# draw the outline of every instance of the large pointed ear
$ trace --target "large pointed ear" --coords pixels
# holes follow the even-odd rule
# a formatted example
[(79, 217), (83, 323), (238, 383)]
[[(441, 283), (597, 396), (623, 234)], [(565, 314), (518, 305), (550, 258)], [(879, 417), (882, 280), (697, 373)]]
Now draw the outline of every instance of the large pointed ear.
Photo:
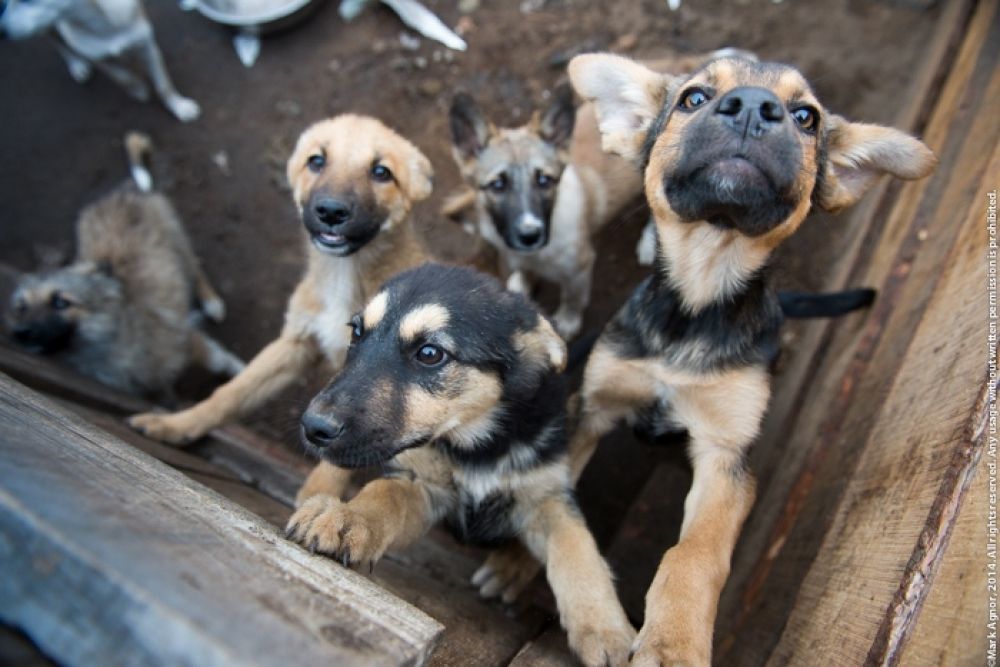
[(578, 94), (583, 98), (594, 103), (604, 150), (618, 154), (627, 159), (637, 162), (641, 159), (643, 145), (647, 132), (661, 110), (674, 77), (655, 72), (632, 60), (611, 54), (587, 54), (573, 57), (568, 68), (570, 79)]
[(836, 211), (852, 205), (885, 173), (908, 181), (928, 176), (937, 163), (937, 159), (931, 150), (919, 140), (896, 129), (872, 124), (852, 123), (837, 115), (831, 115), (827, 121), (826, 140), (826, 163), (822, 181), (817, 187), (816, 204), (829, 211)]
[(456, 154), (463, 161), (469, 160), (477, 156), (487, 145), (491, 131), (489, 124), (483, 115), (472, 96), (464, 92), (459, 92), (454, 96), (449, 114), (449, 121), (453, 144)]
[(575, 122), (576, 112), (572, 88), (565, 82), (556, 87), (551, 103), (542, 115), (539, 124), (539, 134), (545, 141), (559, 149), (563, 149), (567, 147), (572, 136)]

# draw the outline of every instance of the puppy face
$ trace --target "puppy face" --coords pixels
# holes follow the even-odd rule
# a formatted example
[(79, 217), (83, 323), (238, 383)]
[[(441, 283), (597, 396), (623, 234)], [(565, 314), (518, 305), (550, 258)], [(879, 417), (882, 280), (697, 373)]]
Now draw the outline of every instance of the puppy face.
[(428, 159), (412, 144), (373, 118), (351, 115), (343, 115), (311, 126), (300, 138), (287, 166), (287, 174), (300, 215), (313, 245), (322, 252), (340, 256), (350, 255), (372, 240), (379, 232), (403, 221), (414, 203), (431, 195), (433, 172)]
[(114, 321), (113, 315), (123, 299), (119, 283), (92, 264), (76, 265), (47, 274), (26, 276), (19, 284), (12, 295), (7, 315), (8, 330), (15, 341), (39, 353), (54, 353), (66, 349), (78, 339), (93, 340), (110, 333)]
[(72, 0), (7, 0), (0, 4), (0, 37), (5, 37), (13, 39), (26, 39), (43, 33), (52, 28), (72, 4)]
[(401, 274), (387, 283), (352, 323), (352, 342), (343, 371), (311, 402), (302, 419), (303, 439), (321, 456), (342, 467), (361, 467), (388, 460), (404, 449), (439, 440), (455, 448), (473, 448), (490, 433), (509, 403), (532, 396), (547, 374), (561, 370), (565, 363), (565, 345), (546, 320), (521, 296), (504, 291), (495, 280), (469, 269), (428, 265)]
[(527, 125), (514, 129), (497, 129), (487, 122), (471, 97), (461, 93), (454, 98), (450, 113), (450, 120), (455, 158), (466, 181), (476, 192), (479, 205), (489, 214), (498, 234), (509, 248), (519, 251), (535, 251), (545, 247), (550, 236), (551, 215), (555, 202), (558, 183), (568, 161), (567, 150), (572, 134), (576, 114), (571, 90), (567, 85), (556, 89), (553, 101), (541, 117), (536, 117)]
[(814, 203), (833, 211), (852, 204), (884, 173), (907, 179), (924, 177), (935, 165), (934, 155), (920, 141), (890, 128), (848, 122), (824, 109), (801, 74), (790, 66), (731, 57), (713, 60), (685, 78), (657, 74), (628, 59), (607, 55), (584, 55), (572, 60), (569, 73), (576, 89), (596, 105), (604, 147), (645, 166), (645, 190), (654, 215), (662, 223), (709, 224), (775, 245), (795, 231)]

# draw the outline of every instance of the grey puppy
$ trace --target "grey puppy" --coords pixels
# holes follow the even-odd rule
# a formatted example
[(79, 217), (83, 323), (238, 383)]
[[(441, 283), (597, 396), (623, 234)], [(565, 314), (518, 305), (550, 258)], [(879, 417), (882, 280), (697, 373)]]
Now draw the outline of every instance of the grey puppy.
[(172, 399), (174, 383), (189, 362), (197, 362), (213, 372), (233, 376), (243, 368), (244, 363), (195, 326), (204, 315), (217, 322), (224, 318), (224, 304), (202, 271), (172, 204), (161, 194), (152, 192), (152, 177), (142, 164), (151, 147), (148, 137), (132, 132), (125, 141), (134, 178), (83, 210), (77, 224), (77, 257), (73, 264), (58, 270), (23, 276), (12, 296), (7, 318), (10, 333), (16, 341), (40, 353), (49, 354), (105, 384), (131, 393)]

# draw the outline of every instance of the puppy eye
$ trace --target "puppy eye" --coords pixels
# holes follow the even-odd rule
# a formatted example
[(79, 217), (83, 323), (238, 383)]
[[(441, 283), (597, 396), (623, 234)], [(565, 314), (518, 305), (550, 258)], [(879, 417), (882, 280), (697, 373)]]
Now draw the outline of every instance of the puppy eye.
[(389, 182), (393, 177), (392, 172), (384, 165), (377, 163), (372, 167), (371, 174), (374, 179), (379, 182)]
[(506, 174), (502, 173), (486, 184), (486, 188), (494, 192), (500, 193), (505, 191), (507, 188), (508, 182)]
[(353, 320), (347, 324), (351, 329), (351, 335), (350, 340), (351, 344), (355, 344), (360, 340), (364, 333), (363, 323), (359, 320)]
[(416, 354), (416, 360), (422, 365), (430, 367), (435, 367), (441, 365), (445, 360), (447, 356), (445, 352), (438, 346), (430, 344), (425, 344), (419, 348)]
[(814, 131), (818, 122), (818, 113), (812, 107), (806, 106), (796, 108), (792, 111), (792, 115), (796, 122), (803, 130), (810, 131)]
[(701, 106), (708, 102), (711, 98), (705, 90), (696, 87), (688, 90), (683, 93), (678, 103), (679, 107), (686, 110), (692, 110)]
[(537, 171), (535, 180), (537, 185), (543, 189), (547, 189), (555, 183), (555, 179), (551, 176), (541, 171)]
[(58, 310), (63, 310), (69, 307), (72, 304), (59, 293), (57, 292), (53, 293), (50, 299), (50, 305), (53, 309)]
[(309, 157), (307, 161), (307, 168), (314, 173), (319, 173), (325, 167), (326, 159), (322, 154), (317, 154)]

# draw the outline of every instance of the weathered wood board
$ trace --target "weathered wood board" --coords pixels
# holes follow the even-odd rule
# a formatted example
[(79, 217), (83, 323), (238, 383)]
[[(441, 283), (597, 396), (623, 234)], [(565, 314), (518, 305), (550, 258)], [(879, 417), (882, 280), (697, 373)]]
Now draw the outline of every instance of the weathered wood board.
[(0, 568), (0, 618), (27, 631), (48, 655), (68, 664), (274, 665), (279, 664), (396, 665), (422, 663), (443, 631), (440, 624), (361, 576), (285, 541), (273, 526), (5, 377), (0, 375)]

